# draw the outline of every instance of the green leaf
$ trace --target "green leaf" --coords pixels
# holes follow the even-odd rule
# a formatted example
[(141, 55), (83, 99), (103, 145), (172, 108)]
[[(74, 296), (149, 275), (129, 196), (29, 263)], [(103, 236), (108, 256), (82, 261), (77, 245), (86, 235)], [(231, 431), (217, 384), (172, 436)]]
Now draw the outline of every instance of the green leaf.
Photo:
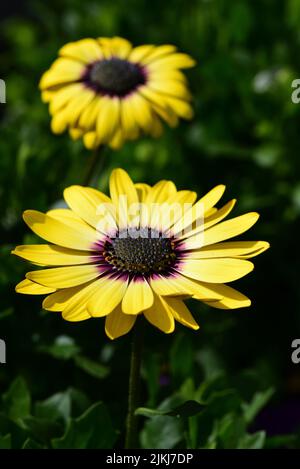
[(11, 448), (20, 448), (28, 436), (28, 432), (24, 429), (23, 420), (17, 420), (16, 422), (12, 420), (2, 413), (0, 413), (0, 433), (2, 436), (11, 435)]
[(246, 434), (242, 436), (240, 440), (237, 448), (240, 449), (262, 449), (264, 446), (266, 438), (266, 432), (264, 431), (260, 431), (253, 434)]
[(4, 436), (0, 436), (0, 449), (11, 449), (11, 436), (12, 435), (8, 434)]
[(44, 345), (39, 347), (39, 351), (40, 351), (60, 360), (68, 360), (75, 357), (80, 351), (80, 348), (76, 345), (74, 340), (70, 337), (66, 336), (59, 336), (52, 345), (48, 346)]
[(205, 402), (209, 407), (210, 412), (217, 417), (222, 416), (227, 413), (233, 411), (240, 411), (242, 402), (240, 397), (235, 389), (225, 389), (225, 390), (212, 393), (208, 400)]
[(213, 395), (220, 392), (224, 392), (225, 389), (228, 388), (228, 384), (226, 378), (223, 373), (219, 373), (214, 375), (208, 379), (202, 382), (197, 392), (197, 396), (198, 400), (203, 401), (207, 401), (212, 398)]
[(169, 449), (173, 448), (182, 440), (183, 436), (182, 425), (181, 421), (177, 418), (168, 416), (156, 416), (146, 421), (144, 428), (141, 433), (141, 444), (142, 448), (165, 449)]
[(198, 402), (193, 400), (189, 400), (178, 406), (173, 409), (168, 410), (154, 409), (145, 408), (139, 407), (135, 412), (136, 415), (141, 415), (147, 417), (163, 416), (163, 415), (179, 417), (189, 417), (197, 414), (203, 410), (204, 406)]
[[(241, 400), (235, 390), (231, 389), (224, 390), (212, 393), (212, 394), (206, 402), (206, 406), (203, 410), (197, 417), (197, 424), (198, 428), (197, 443), (194, 442), (196, 448), (200, 448), (207, 447), (208, 443), (219, 446), (220, 440), (218, 437), (220, 430), (220, 424), (224, 416), (233, 414), (236, 415), (240, 415), (241, 411)], [(223, 430), (225, 431), (228, 424), (225, 420), (223, 423)]]
[(227, 449), (237, 449), (241, 436), (245, 434), (246, 428), (245, 424), (244, 419), (238, 416), (234, 413), (231, 413), (224, 416), (221, 420), (216, 423), (216, 429), (217, 437), (220, 441), (222, 448)]
[(66, 421), (71, 415), (71, 400), (70, 391), (65, 391), (67, 392), (59, 393), (55, 394), (47, 399), (41, 402), (36, 403), (35, 408), (35, 413), (36, 417), (43, 418), (50, 420), (62, 419)]
[(70, 388), (68, 390), (71, 399), (72, 407), (72, 417), (77, 417), (81, 415), (84, 412), (91, 406), (91, 402), (89, 398), (86, 396), (87, 395), (78, 389)]
[(35, 439), (46, 444), (49, 444), (51, 439), (61, 434), (63, 427), (55, 421), (43, 418), (34, 417), (30, 416), (23, 419), (23, 422), (29, 434)]
[(45, 446), (43, 446), (38, 443), (32, 439), (30, 438), (28, 438), (24, 443), (22, 449), (45, 449)]
[(270, 400), (274, 393), (274, 388), (270, 388), (265, 391), (255, 393), (250, 403), (243, 403), (242, 406), (244, 413), (244, 417), (247, 423), (251, 423), (255, 418), (260, 411), (268, 402)]
[(179, 418), (168, 415), (169, 412), (183, 404), (182, 397), (178, 394), (174, 394), (163, 401), (159, 406), (154, 416), (151, 415), (149, 420), (147, 420), (142, 431), (140, 436), (141, 442), (141, 446), (144, 448), (166, 448), (164, 449), (174, 448), (183, 438), (183, 433), (182, 422)]
[(116, 432), (114, 431), (110, 417), (105, 406), (102, 402), (99, 402), (90, 407), (85, 413), (78, 418), (70, 420), (65, 433), (61, 438), (52, 439), (52, 445), (54, 449), (107, 449), (112, 448), (116, 439)]
[(76, 365), (88, 374), (96, 378), (102, 379), (106, 377), (109, 373), (109, 368), (103, 365), (83, 356), (79, 355), (75, 357), (75, 361)]
[(3, 404), (4, 410), (8, 417), (13, 420), (17, 420), (22, 419), (30, 415), (31, 400), (29, 391), (25, 382), (22, 377), (18, 377), (12, 384), (7, 392), (3, 396)]

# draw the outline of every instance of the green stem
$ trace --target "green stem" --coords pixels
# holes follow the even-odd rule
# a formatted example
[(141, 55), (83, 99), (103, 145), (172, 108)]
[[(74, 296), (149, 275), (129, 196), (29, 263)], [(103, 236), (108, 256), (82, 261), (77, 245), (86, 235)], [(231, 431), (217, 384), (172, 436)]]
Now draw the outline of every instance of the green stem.
[(83, 179), (83, 185), (87, 185), (94, 186), (92, 185), (96, 183), (98, 177), (103, 169), (104, 165), (105, 158), (104, 157), (104, 146), (102, 145), (93, 150), (93, 151), (90, 157), (89, 162), (87, 169), (87, 170)]
[(139, 406), (140, 384), (140, 372), (142, 359), (143, 337), (143, 325), (140, 317), (133, 330), (130, 370), (129, 382), (128, 405), (128, 411), (126, 424), (126, 428), (125, 449), (137, 448), (137, 430), (138, 418), (135, 414), (135, 409)]

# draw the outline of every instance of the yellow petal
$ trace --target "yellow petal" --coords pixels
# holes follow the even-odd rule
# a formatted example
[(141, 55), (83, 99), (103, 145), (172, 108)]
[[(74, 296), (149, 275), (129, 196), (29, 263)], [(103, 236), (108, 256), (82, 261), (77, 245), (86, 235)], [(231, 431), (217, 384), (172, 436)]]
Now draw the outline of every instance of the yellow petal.
[(237, 200), (233, 199), (226, 204), (209, 217), (201, 218), (197, 220), (193, 220), (193, 225), (185, 229), (183, 233), (176, 233), (176, 237), (181, 238), (189, 238), (215, 225), (224, 219), (232, 210), (235, 205), (236, 201)]
[(112, 150), (117, 150), (121, 148), (124, 143), (125, 136), (120, 126), (118, 129), (117, 127), (114, 134), (111, 138), (108, 144), (109, 144), (110, 148), (114, 149)]
[(50, 114), (54, 114), (60, 109), (68, 104), (70, 100), (78, 96), (78, 94), (85, 90), (83, 84), (79, 83), (75, 83), (63, 87), (55, 93), (50, 103), (49, 110)]
[(116, 229), (116, 225), (113, 213), (114, 208), (111, 199), (100, 191), (92, 188), (73, 185), (64, 190), (64, 198), (69, 207), (77, 214), (81, 217), (90, 225), (103, 233), (109, 233), (112, 229)]
[(72, 221), (73, 222), (68, 221), (68, 225), (59, 221), (50, 216), (34, 210), (28, 210), (24, 212), (23, 217), (25, 222), (32, 230), (36, 234), (47, 241), (65, 247), (73, 249), (77, 249), (86, 251), (90, 251), (98, 240), (97, 232), (83, 223)]
[(131, 43), (127, 40), (123, 38), (119, 37), (113, 37), (111, 41), (110, 47), (113, 55), (119, 58), (123, 59), (127, 59), (127, 58), (130, 53), (132, 49), (132, 47)]
[(123, 299), (122, 304), (122, 309), (125, 314), (136, 315), (145, 310), (151, 307), (153, 303), (153, 293), (151, 288), (149, 284), (146, 280), (142, 279), (133, 279), (129, 284)]
[(93, 258), (85, 252), (70, 249), (66, 249), (58, 246), (46, 245), (22, 245), (17, 247), (11, 252), (14, 254), (22, 258), (34, 263), (38, 263), (43, 265), (56, 266), (83, 264), (88, 264), (93, 262)]
[(172, 226), (180, 219), (183, 219), (185, 213), (190, 210), (192, 205), (195, 201), (198, 195), (194, 192), (186, 190), (176, 191), (176, 194), (170, 196), (166, 199), (165, 203), (158, 207), (156, 211), (160, 213), (161, 221), (161, 225), (160, 225), (165, 233)]
[(105, 96), (101, 98), (101, 106), (97, 120), (96, 127), (97, 134), (97, 138), (99, 143), (108, 143), (114, 133), (116, 129), (120, 124), (120, 100), (116, 97), (107, 97)]
[(203, 232), (189, 238), (184, 242), (185, 249), (198, 249), (211, 244), (217, 243), (236, 236), (246, 231), (254, 225), (260, 216), (256, 212), (251, 212), (241, 216), (222, 222)]
[(65, 208), (60, 208), (56, 209), (52, 209), (46, 212), (46, 215), (49, 215), (50, 217), (55, 219), (63, 223), (68, 224), (72, 227), (74, 227), (76, 223), (80, 226), (82, 225), (86, 226), (85, 222), (84, 222), (80, 216), (79, 216), (73, 211), (69, 209)]
[(158, 138), (162, 135), (163, 131), (163, 126), (160, 119), (156, 114), (152, 114), (152, 124), (150, 132), (150, 135), (154, 138)]
[(102, 282), (102, 278), (92, 282), (85, 286), (69, 299), (62, 312), (62, 316), (65, 320), (69, 321), (74, 322), (85, 320), (91, 317), (87, 310), (87, 304), (89, 300), (95, 293), (99, 288), (99, 283)]
[(72, 287), (88, 282), (93, 279), (97, 277), (101, 274), (100, 270), (94, 265), (81, 265), (79, 266), (74, 266), (62, 267), (46, 269), (30, 272), (26, 274), (26, 278), (45, 286), (55, 288), (68, 288)]
[(66, 107), (65, 112), (68, 113), (68, 125), (73, 126), (77, 124), (81, 114), (90, 103), (94, 100), (95, 94), (93, 90), (86, 88), (81, 91), (80, 94), (71, 100)]
[(121, 123), (125, 138), (132, 140), (133, 139), (137, 138), (139, 133), (139, 127), (138, 123), (135, 118), (135, 114), (133, 111), (131, 103), (131, 97), (130, 95), (121, 100)]
[(175, 112), (171, 109), (167, 102), (168, 101), (164, 102), (163, 94), (162, 96), (161, 94), (161, 106), (157, 105), (156, 103), (152, 102), (151, 106), (152, 108), (158, 116), (162, 118), (171, 128), (175, 128), (178, 125), (179, 121), (178, 117)]
[(197, 203), (203, 205), (203, 213), (206, 214), (208, 210), (216, 205), (223, 195), (225, 190), (226, 186), (222, 184), (221, 184), (217, 186), (216, 186), (205, 195), (202, 198), (201, 197)]
[(79, 79), (81, 74), (84, 70), (81, 70), (76, 73), (72, 73), (72, 72), (60, 74), (51, 72), (51, 70), (47, 70), (43, 75), (39, 84), (39, 87), (43, 90), (60, 85), (65, 85), (70, 84), (75, 82)]
[(132, 112), (135, 120), (143, 131), (147, 133), (151, 132), (152, 120), (152, 116), (151, 107), (148, 101), (141, 96), (141, 95), (137, 93), (133, 93), (130, 97), (127, 98), (131, 108), (131, 112)]
[(254, 257), (260, 254), (269, 248), (269, 243), (262, 241), (238, 241), (234, 242), (227, 242), (210, 245), (199, 250), (188, 253), (188, 257), (192, 259), (218, 258), (227, 257), (244, 258), (246, 259)]
[(149, 322), (156, 327), (165, 333), (170, 333), (174, 331), (175, 325), (174, 316), (170, 311), (166, 303), (159, 296), (155, 295), (154, 298), (153, 304), (148, 310), (144, 311), (144, 315)]
[(161, 204), (165, 202), (176, 195), (176, 188), (175, 184), (171, 181), (163, 180), (161, 180), (153, 186), (149, 192), (148, 197), (147, 195), (146, 203), (150, 204), (154, 203), (157, 204)]
[(140, 63), (147, 64), (153, 62), (153, 61), (175, 52), (177, 48), (173, 45), (167, 45), (169, 44), (166, 45), (158, 46), (148, 54), (145, 58), (141, 59)]
[(214, 288), (223, 296), (222, 300), (217, 301), (207, 302), (208, 305), (219, 309), (236, 309), (244, 307), (249, 307), (251, 304), (251, 300), (241, 293), (234, 289), (226, 285), (215, 285)]
[(85, 147), (90, 150), (95, 149), (99, 146), (99, 143), (97, 139), (97, 135), (96, 132), (88, 132), (84, 134), (83, 139)]
[[(41, 92), (41, 97), (43, 102), (47, 103), (51, 101), (57, 92), (57, 90), (53, 89), (55, 90), (45, 90)], [(64, 86), (63, 84), (62, 86)]]
[(124, 170), (120, 169), (116, 169), (112, 171), (110, 178), (110, 192), (112, 201), (116, 208), (117, 218), (120, 229), (121, 228), (127, 227), (129, 223), (129, 218), (130, 212), (132, 215), (132, 209), (139, 206), (139, 201), (136, 189), (130, 177)]
[(137, 191), (139, 202), (144, 203), (148, 194), (151, 189), (151, 186), (147, 184), (143, 183), (137, 183), (136, 182), (135, 187)]
[(77, 41), (65, 44), (59, 51), (59, 55), (83, 62), (88, 64), (101, 59), (103, 56), (99, 43), (95, 39), (88, 38)]
[(168, 109), (168, 106), (166, 102), (161, 94), (153, 89), (149, 88), (149, 86), (147, 85), (142, 85), (141, 87), (140, 85), (138, 92), (144, 97), (152, 103), (156, 104), (156, 105), (165, 109)]
[(197, 193), (192, 191), (186, 190), (181, 190), (176, 192), (176, 194), (172, 195), (171, 194), (167, 200), (168, 203), (174, 203), (182, 205), (186, 204), (190, 205), (194, 204), (194, 203), (197, 198)]
[(119, 306), (106, 317), (105, 324), (105, 331), (108, 337), (113, 340), (128, 333), (134, 325), (136, 320), (136, 316), (124, 314), (120, 306)]
[(193, 118), (194, 114), (194, 112), (190, 104), (186, 101), (185, 100), (169, 96), (165, 96), (165, 99), (170, 108), (181, 118), (189, 120)]
[(68, 109), (66, 108), (62, 108), (64, 109), (59, 110), (53, 117), (51, 121), (51, 129), (54, 134), (60, 134), (66, 130), (68, 125), (70, 113)]
[(155, 293), (161, 296), (192, 296), (195, 298), (202, 300), (218, 300), (222, 299), (222, 295), (219, 295), (215, 290), (210, 288), (210, 284), (204, 284), (195, 280), (193, 280), (177, 273), (177, 274), (166, 276), (160, 275), (156, 275), (151, 278), (150, 284)]
[(196, 63), (194, 59), (192, 59), (189, 55), (182, 53), (173, 53), (175, 54), (168, 55), (157, 60), (149, 64), (148, 65), (148, 66), (151, 71), (172, 68), (189, 68), (195, 66)]
[(143, 45), (141, 46), (135, 47), (131, 52), (128, 59), (130, 60), (128, 61), (135, 63), (139, 63), (146, 57), (155, 49), (154, 45)]
[(34, 295), (41, 295), (51, 293), (55, 291), (55, 288), (51, 288), (40, 285), (28, 279), (24, 279), (24, 280), (20, 282), (16, 285), (15, 290), (18, 293)]
[(172, 314), (174, 316), (175, 320), (188, 327), (194, 330), (198, 330), (199, 326), (194, 319), (189, 310), (182, 300), (175, 298), (168, 297), (163, 299), (166, 303), (169, 310)]
[[(69, 126), (75, 127), (78, 124), (78, 120), (81, 114), (95, 97), (94, 91), (87, 89), (82, 88), (77, 94), (77, 95), (68, 101), (67, 105), (56, 110), (53, 116), (51, 123), (51, 128), (53, 132), (58, 134), (62, 132)], [(51, 110), (51, 104), (50, 106), (50, 112)]]
[(176, 223), (172, 229), (172, 232), (175, 233), (181, 232), (191, 225), (194, 221), (200, 217), (205, 217), (206, 213), (219, 201), (223, 194), (225, 190), (225, 185), (218, 185), (197, 201), (195, 205), (188, 211), (184, 214), (184, 218)]
[(216, 213), (219, 210), (215, 207), (210, 208), (205, 214), (205, 217), (209, 217)]
[(99, 285), (99, 291), (96, 292), (89, 301), (87, 307), (88, 311), (92, 317), (101, 317), (106, 316), (109, 314), (119, 305), (123, 298), (127, 288), (128, 280), (121, 277), (122, 278), (106, 278), (103, 284)]
[(78, 128), (77, 128), (73, 127), (75, 128), (69, 128), (69, 134), (72, 139), (76, 141), (77, 140), (83, 136), (83, 130)]
[(79, 127), (80, 127), (86, 130), (91, 130), (95, 129), (96, 126), (96, 122), (100, 112), (101, 112), (102, 99), (100, 96), (96, 95), (92, 101), (83, 109), (81, 114), (79, 117), (78, 123)]
[(203, 282), (222, 283), (230, 282), (238, 279), (246, 275), (253, 270), (254, 266), (250, 261), (232, 258), (228, 259), (224, 258), (217, 259), (185, 260), (180, 266), (180, 271), (186, 276)]
[(204, 230), (206, 230), (211, 227), (222, 221), (231, 212), (234, 207), (236, 203), (236, 199), (232, 199), (220, 209), (215, 211), (216, 212), (209, 216), (205, 215)]
[(191, 95), (187, 88), (185, 84), (179, 81), (173, 80), (164, 80), (156, 79), (158, 80), (151, 79), (147, 84), (151, 90), (157, 91), (157, 92), (168, 95), (173, 96), (178, 99), (187, 100), (191, 100)]
[(78, 304), (76, 307), (71, 310), (67, 309), (67, 312), (63, 311), (62, 314), (63, 319), (70, 322), (80, 322), (91, 318), (88, 312), (85, 308), (83, 304)]
[(152, 187), (149, 191), (146, 198), (145, 203), (141, 208), (141, 226), (150, 226), (153, 228), (161, 229), (163, 221), (164, 213), (164, 209), (168, 207), (161, 207), (157, 204), (162, 204), (172, 196), (175, 196), (176, 192), (176, 188), (175, 184), (171, 181), (161, 180)]
[(46, 311), (60, 312), (64, 310), (70, 301), (75, 295), (83, 290), (87, 285), (81, 285), (74, 287), (60, 290), (47, 296), (44, 300), (42, 305), (43, 309), (48, 310)]
[(44, 73), (42, 77), (39, 85), (41, 89), (44, 89), (63, 84), (74, 82), (81, 78), (85, 70), (85, 66), (81, 63), (75, 60), (64, 58), (59, 58), (54, 62), (49, 70)]
[(163, 69), (165, 70), (149, 71), (148, 70), (148, 75), (149, 79), (158, 80), (176, 80), (181, 82), (185, 84), (187, 84), (187, 79), (183, 72), (179, 70), (175, 69)]

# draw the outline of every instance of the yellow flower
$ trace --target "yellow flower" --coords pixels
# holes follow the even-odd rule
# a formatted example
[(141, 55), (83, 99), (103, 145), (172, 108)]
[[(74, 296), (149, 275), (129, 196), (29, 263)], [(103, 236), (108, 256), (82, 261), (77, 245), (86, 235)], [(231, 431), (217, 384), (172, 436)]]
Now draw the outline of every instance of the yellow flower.
[(192, 67), (196, 64), (190, 56), (177, 52), (173, 45), (156, 46), (152, 45), (144, 45), (133, 48), (130, 42), (120, 37), (111, 38), (84, 39), (64, 45), (59, 52), (60, 56), (44, 74), (40, 82), (43, 100), (49, 103), (49, 110), (52, 117), (51, 127), (54, 133), (60, 133), (68, 129), (73, 140), (83, 137), (84, 145), (90, 149), (95, 148), (102, 144), (107, 144), (115, 149), (121, 147), (126, 140), (135, 140), (142, 132), (155, 137), (160, 136), (163, 130), (161, 119), (173, 128), (177, 125), (179, 117), (187, 119), (192, 118), (193, 112), (189, 102), (191, 98), (185, 76), (180, 69)]
[(31, 210), (25, 211), (24, 220), (33, 232), (51, 244), (17, 246), (13, 253), (43, 268), (28, 273), (25, 279), (17, 285), (16, 291), (25, 294), (49, 294), (42, 303), (45, 310), (62, 312), (63, 318), (69, 321), (80, 321), (94, 317), (106, 317), (105, 324), (106, 335), (113, 339), (125, 334), (132, 328), (138, 315), (143, 314), (148, 321), (165, 333), (171, 333), (175, 326), (175, 320), (195, 330), (198, 326), (183, 300), (192, 297), (216, 308), (231, 309), (250, 306), (250, 299), (224, 283), (231, 282), (248, 274), (255, 266), (247, 259), (263, 253), (270, 245), (263, 241), (225, 241), (248, 230), (258, 220), (258, 213), (251, 212), (226, 221), (222, 221), (232, 210), (236, 200), (229, 201), (221, 208), (215, 208), (225, 189), (223, 185), (217, 186), (196, 202), (197, 194), (187, 190), (177, 190), (173, 182), (162, 180), (152, 187), (142, 183), (134, 184), (126, 172), (120, 168), (112, 172), (110, 179), (110, 198), (92, 187), (72, 186), (63, 191), (68, 208), (51, 210), (45, 214)]

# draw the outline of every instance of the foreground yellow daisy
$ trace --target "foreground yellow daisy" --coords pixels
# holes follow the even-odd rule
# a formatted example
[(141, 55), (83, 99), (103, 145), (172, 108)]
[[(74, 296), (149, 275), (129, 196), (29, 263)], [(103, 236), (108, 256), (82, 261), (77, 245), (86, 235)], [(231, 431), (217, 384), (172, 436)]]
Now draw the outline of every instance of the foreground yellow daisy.
[(155, 46), (145, 45), (133, 48), (130, 42), (120, 37), (102, 38), (95, 39), (84, 39), (64, 45), (59, 52), (59, 57), (44, 74), (40, 82), (43, 100), (50, 103), (49, 110), (52, 117), (51, 127), (54, 133), (61, 133), (68, 128), (72, 138), (77, 139), (82, 137), (86, 147), (90, 149), (96, 148), (101, 144), (107, 144), (115, 149), (121, 147), (125, 140), (135, 140), (142, 132), (155, 137), (161, 136), (162, 129), (161, 119), (173, 128), (177, 125), (179, 117), (186, 119), (192, 118), (193, 112), (189, 103), (191, 96), (188, 90), (186, 78), (180, 69), (192, 67), (196, 64), (190, 56), (176, 51), (176, 47), (172, 45)]
[(225, 241), (248, 230), (258, 220), (258, 214), (253, 212), (222, 222), (232, 209), (236, 200), (230, 201), (220, 209), (215, 208), (225, 189), (223, 185), (217, 186), (196, 202), (196, 193), (186, 190), (177, 190), (173, 182), (164, 180), (151, 187), (143, 183), (134, 184), (126, 172), (119, 168), (112, 172), (110, 179), (110, 198), (92, 187), (72, 186), (63, 191), (68, 208), (51, 210), (45, 214), (31, 210), (25, 211), (24, 220), (34, 233), (52, 244), (18, 246), (12, 253), (44, 268), (27, 273), (25, 280), (17, 285), (16, 291), (25, 294), (49, 294), (42, 304), (45, 310), (62, 312), (63, 319), (70, 321), (80, 321), (94, 317), (106, 317), (105, 324), (106, 335), (113, 339), (125, 334), (132, 328), (138, 315), (143, 314), (148, 321), (165, 333), (174, 332), (175, 320), (195, 330), (199, 327), (182, 299), (192, 297), (216, 308), (231, 309), (249, 306), (251, 300), (234, 289), (224, 284), (241, 278), (253, 270), (253, 264), (247, 259), (262, 253), (270, 246), (266, 241)]

